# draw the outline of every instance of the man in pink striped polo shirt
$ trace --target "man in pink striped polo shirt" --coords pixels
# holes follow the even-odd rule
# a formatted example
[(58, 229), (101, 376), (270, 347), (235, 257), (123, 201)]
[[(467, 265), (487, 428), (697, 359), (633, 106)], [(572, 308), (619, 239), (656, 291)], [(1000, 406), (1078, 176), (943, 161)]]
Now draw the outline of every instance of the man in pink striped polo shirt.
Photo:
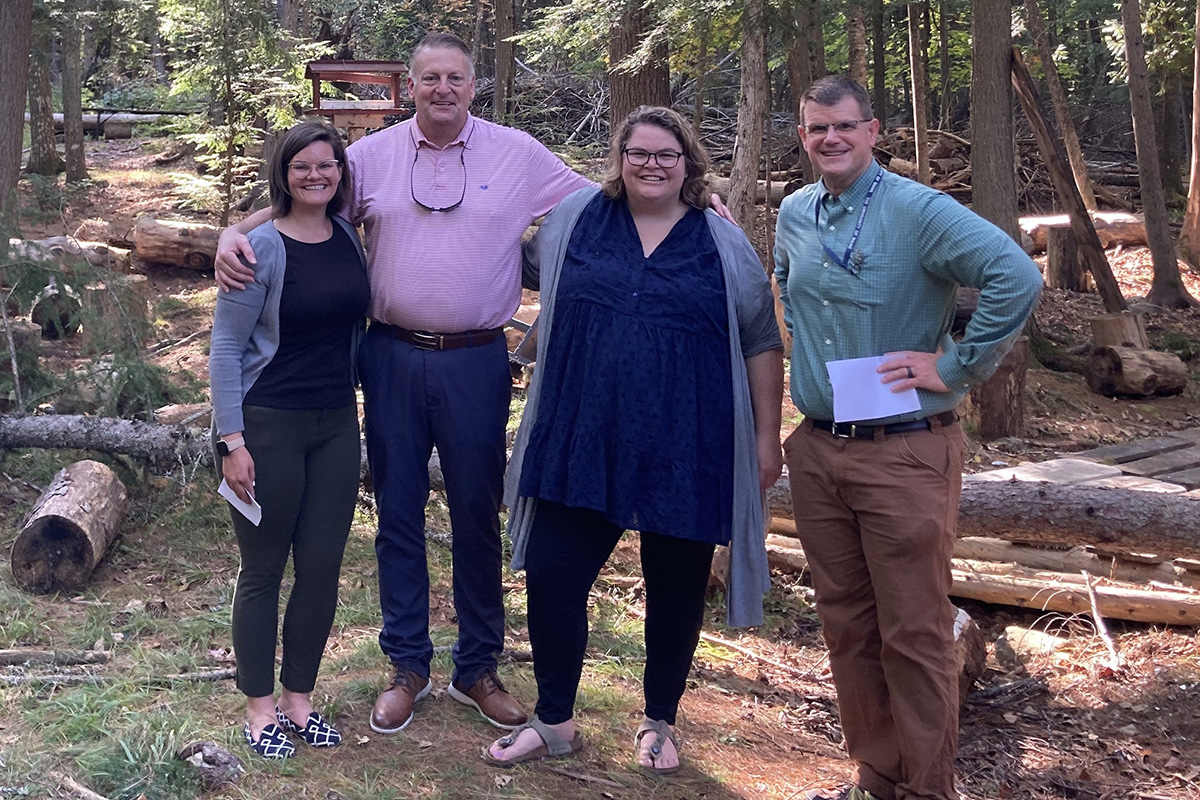
[[(430, 692), (429, 582), (425, 551), (424, 512), (429, 493), (428, 460), (434, 445), (439, 451), (453, 531), (453, 589), (460, 634), (453, 648), (454, 674), (448, 692), (498, 727), (510, 729), (526, 721), (526, 712), (505, 690), (495, 671), (504, 636), (499, 518), (511, 381), (502, 327), (517, 310), (520, 298), (520, 236), (527, 226), (574, 190), (590, 185), (530, 135), (474, 117), (467, 110), (476, 90), (470, 48), (453, 34), (431, 33), (418, 44), (411, 58), (408, 88), (416, 103), (415, 117), (352, 144), (346, 152), (355, 187), (346, 216), (365, 231), (371, 289), (370, 328), (358, 355), (364, 395), (365, 431), (380, 524), (376, 541), (383, 626), (378, 641), (393, 665), (393, 676), (375, 703), (369, 724), (377, 733), (396, 733), (412, 720), (414, 703)], [(270, 217), (268, 208), (223, 231), (217, 259), (217, 280), (226, 291), (254, 280), (238, 257), (255, 262), (244, 234)]]

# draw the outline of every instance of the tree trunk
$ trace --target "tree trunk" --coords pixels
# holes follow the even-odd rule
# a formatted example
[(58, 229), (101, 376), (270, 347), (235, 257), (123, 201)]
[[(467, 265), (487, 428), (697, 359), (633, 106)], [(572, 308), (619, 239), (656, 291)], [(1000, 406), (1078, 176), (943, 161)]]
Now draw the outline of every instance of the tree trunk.
[(31, 0), (8, 0), (0, 4), (0, 31), (5, 31), (5, 44), (0, 50), (0, 73), (5, 79), (0, 81), (0, 220), (12, 210), (14, 195), (20, 170), (23, 141), (23, 121), (30, 47), (32, 8)]
[(1142, 198), (1153, 265), (1152, 285), (1146, 299), (1150, 303), (1171, 309), (1194, 307), (1197, 303), (1183, 284), (1171, 237), (1159, 162), (1157, 156), (1152, 107), (1138, 0), (1121, 0), (1121, 11), (1124, 33), (1131, 107)]
[(212, 270), (220, 229), (210, 225), (173, 220), (159, 220), (149, 216), (142, 216), (137, 222), (134, 233), (135, 246), (138, 257), (147, 262), (167, 264), (198, 270)]
[(112, 469), (97, 462), (85, 460), (72, 464), (58, 473), (32, 509), (13, 547), (11, 563), (14, 580), (24, 590), (43, 594), (55, 591), (74, 592), (81, 590), (119, 531), (126, 500), (126, 489)]
[(1005, 437), (1020, 437), (1024, 428), (1024, 400), (1027, 367), (1030, 350), (1028, 338), (1023, 336), (1016, 339), (1012, 348), (1001, 362), (995, 373), (980, 385), (971, 388), (967, 402), (963, 409), (964, 417), (971, 421), (976, 436), (981, 440), (990, 441)]
[(1126, 305), (1100, 243), (1092, 220), (1083, 204), (1078, 189), (1063, 165), (1066, 159), (1061, 142), (1052, 136), (1033, 82), (1019, 50), (1012, 47), (1012, 82), (1019, 96), (1055, 190), (1068, 215), (1070, 226), (1085, 264), (1092, 275), (1107, 312), (1125, 311)]
[(917, 179), (921, 184), (930, 185), (931, 179), (928, 145), (928, 81), (925, 72), (925, 56), (921, 33), (921, 13), (925, 0), (919, 3), (908, 2), (908, 23), (912, 102), (915, 136), (916, 159), (918, 171)]
[(808, 20), (809, 52), (811, 60), (811, 68), (812, 78), (814, 82), (827, 75), (823, 19), (821, 4), (821, 0), (808, 0)]
[(697, 57), (696, 70), (695, 92), (693, 106), (692, 124), (695, 135), (699, 138), (704, 114), (704, 93), (707, 79), (708, 49), (711, 33), (710, 19), (706, 16), (700, 21), (699, 40), (699, 48)]
[(1052, 227), (1047, 230), (1045, 281), (1046, 287), (1081, 293), (1087, 291), (1086, 273), (1081, 264), (1077, 246), (1074, 236), (1068, 227)]
[(1070, 111), (1068, 99), (1060, 78), (1049, 39), (1045, 30), (1037, 0), (1024, 0), (1028, 29), (1037, 47), (1052, 105), (1077, 188), (1085, 206), (1090, 211), (1097, 211), (1097, 204), (1088, 175), (1078, 137)]
[(849, 77), (863, 87), (867, 86), (867, 64), (866, 49), (865, 14), (862, 0), (852, 0), (849, 11), (847, 30), (849, 53)]
[(1178, 197), (1184, 193), (1181, 178), (1183, 156), (1181, 152), (1184, 148), (1180, 141), (1182, 125), (1178, 98), (1180, 90), (1181, 75), (1175, 70), (1167, 70), (1166, 73), (1158, 76), (1162, 91), (1157, 109), (1156, 129), (1158, 134), (1157, 150), (1159, 154), (1164, 191), (1167, 197)]
[(806, 7), (803, 0), (797, 0), (793, 4), (794, 26), (789, 26), (785, 34), (788, 43), (787, 52), (788, 82), (793, 115), (797, 128), (797, 162), (806, 183), (815, 181), (818, 177), (799, 137), (798, 127), (801, 123), (801, 99), (813, 82), (809, 52), (809, 39), (805, 25), (807, 17), (802, 11)]
[(764, 120), (767, 114), (767, 105), (764, 0), (747, 0), (743, 16), (743, 39), (741, 55), (741, 96), (739, 106), (736, 141), (730, 177), (729, 207), (735, 219), (745, 232), (753, 230), (755, 215), (755, 197), (758, 179)]
[(52, 29), (45, 4), (37, 3), (35, 7), (28, 75), (29, 125), (30, 129), (31, 149), (26, 171), (33, 174), (55, 177), (63, 165), (57, 151), (53, 114), (50, 63), (52, 44)]
[[(1193, 82), (1191, 134), (1190, 172), (1186, 208), (1181, 230), (1177, 244), (1177, 250), (1180, 257), (1187, 262), (1193, 271), (1200, 272), (1200, 78)], [(1193, 76), (1200, 76), (1200, 2), (1196, 7)]]
[(872, 0), (872, 43), (873, 55), (872, 59), (873, 71), (872, 94), (875, 117), (880, 120), (882, 128), (886, 128), (888, 115), (886, 83), (886, 38), (884, 12), (884, 0)]
[(1011, 30), (1011, 7), (1008, 0), (974, 0), (972, 12), (971, 129), (972, 207), (975, 212), (994, 224), (1019, 243), (1018, 200), (1015, 182), (1011, 74), (1011, 42), (1009, 36), (1000, 34)]
[(1178, 356), (1172, 353), (1124, 347), (1101, 347), (1088, 360), (1086, 377), (1089, 387), (1095, 392), (1107, 396), (1148, 397), (1152, 395), (1167, 396), (1180, 394), (1186, 386), (1188, 378), (1186, 366)]
[(650, 56), (641, 66), (631, 70), (628, 61), (638, 50), (653, 28), (652, 12), (639, 2), (630, 1), (611, 33), (609, 48), (610, 116), (610, 125), (615, 131), (633, 110), (642, 105), (670, 106), (669, 71), (667, 61), (666, 41), (660, 38), (653, 46)]
[(951, 129), (951, 100), (950, 77), (949, 40), (950, 22), (948, 18), (948, 0), (940, 0), (939, 7), (939, 62), (941, 83), (940, 98), (941, 111), (939, 128), (945, 132)]
[[(494, 120), (502, 124), (507, 124), (511, 121), (510, 104), (513, 92), (515, 73), (515, 45), (510, 41), (506, 41), (516, 33), (514, 0), (495, 0), (495, 73), (493, 101), (493, 110)], [(613, 124), (620, 118), (613, 117)]]
[(79, 14), (80, 0), (68, 0), (67, 12), (62, 23), (62, 73), (61, 77), (66, 169), (66, 180), (68, 184), (77, 183), (88, 179), (82, 118), (82, 86), (81, 37)]

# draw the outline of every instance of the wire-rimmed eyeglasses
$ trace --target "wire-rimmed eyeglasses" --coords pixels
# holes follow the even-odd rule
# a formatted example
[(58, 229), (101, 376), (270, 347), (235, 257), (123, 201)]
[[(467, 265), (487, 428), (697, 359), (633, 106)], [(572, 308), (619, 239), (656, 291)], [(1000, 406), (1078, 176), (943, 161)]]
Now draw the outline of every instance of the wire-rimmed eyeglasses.
[(677, 165), (683, 154), (677, 151), (667, 150), (652, 152), (636, 148), (627, 148), (622, 150), (623, 155), (631, 166), (645, 166), (652, 157), (658, 166), (665, 169), (669, 169)]
[(870, 122), (870, 119), (860, 119), (858, 120), (849, 120), (841, 121), (829, 124), (817, 124), (805, 125), (804, 129), (808, 135), (816, 137), (822, 137), (827, 135), (831, 129), (840, 135), (846, 135), (855, 132), (861, 124)]
[(333, 174), (339, 167), (341, 161), (334, 159), (329, 159), (313, 164), (305, 162), (293, 161), (288, 164), (288, 169), (293, 176), (302, 177), (309, 175), (311, 171), (315, 168), (319, 175), (326, 177)]

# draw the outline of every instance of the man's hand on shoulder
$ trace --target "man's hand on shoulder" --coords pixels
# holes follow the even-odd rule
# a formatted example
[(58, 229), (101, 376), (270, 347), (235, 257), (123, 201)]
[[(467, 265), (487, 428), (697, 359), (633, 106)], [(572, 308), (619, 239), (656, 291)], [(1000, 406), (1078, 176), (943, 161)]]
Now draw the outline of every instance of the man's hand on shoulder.
[(732, 213), (722, 200), (718, 194), (714, 192), (710, 197), (711, 206), (718, 215), (730, 222), (736, 225), (738, 224), (737, 220), (733, 217)]
[(882, 383), (891, 385), (891, 392), (897, 392), (920, 388), (935, 392), (949, 392), (950, 390), (942, 380), (937, 369), (937, 363), (940, 353), (927, 353), (912, 351), (902, 351), (885, 354), (886, 360), (877, 369), (877, 373), (882, 374)]
[(227, 292), (233, 289), (243, 289), (255, 280), (255, 272), (243, 262), (241, 258), (252, 265), (256, 263), (255, 255), (247, 237), (233, 226), (224, 229), (220, 235), (214, 265), (216, 281), (221, 289)]

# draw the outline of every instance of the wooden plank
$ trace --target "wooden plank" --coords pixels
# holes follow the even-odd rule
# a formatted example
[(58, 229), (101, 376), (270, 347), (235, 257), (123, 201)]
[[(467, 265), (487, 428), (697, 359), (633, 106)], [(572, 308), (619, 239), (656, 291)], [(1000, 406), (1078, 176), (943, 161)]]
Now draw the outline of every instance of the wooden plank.
[(1168, 436), (1190, 442), (1200, 444), (1200, 428), (1192, 428), (1183, 430), (1171, 432)]
[(1136, 475), (1161, 477), (1172, 482), (1180, 483), (1177, 479), (1164, 477), (1168, 473), (1177, 473), (1200, 466), (1200, 446), (1191, 446), (1184, 449), (1177, 450), (1152, 457), (1128, 463), (1121, 466), (1122, 471)]
[(1122, 464), (1182, 449), (1189, 447), (1189, 441), (1179, 435), (1169, 435), (1105, 446), (1072, 454), (1071, 458), (1114, 464)]
[(1121, 488), (1139, 491), (1156, 492), (1166, 494), (1180, 494), (1187, 491), (1187, 487), (1153, 478), (1122, 474), (1118, 476), (1095, 479), (1082, 482), (1078, 485)]
[(1073, 458), (1067, 458), (1029, 464), (965, 476), (963, 480), (976, 481), (1003, 481), (1007, 480), (1030, 481), (1044, 481), (1059, 484), (1073, 484), (1105, 478), (1114, 478), (1120, 476), (1121, 470), (1116, 467)]
[(1193, 468), (1171, 473), (1167, 473), (1161, 476), (1162, 479), (1175, 483), (1180, 484), (1190, 490), (1200, 489), (1200, 468)]

